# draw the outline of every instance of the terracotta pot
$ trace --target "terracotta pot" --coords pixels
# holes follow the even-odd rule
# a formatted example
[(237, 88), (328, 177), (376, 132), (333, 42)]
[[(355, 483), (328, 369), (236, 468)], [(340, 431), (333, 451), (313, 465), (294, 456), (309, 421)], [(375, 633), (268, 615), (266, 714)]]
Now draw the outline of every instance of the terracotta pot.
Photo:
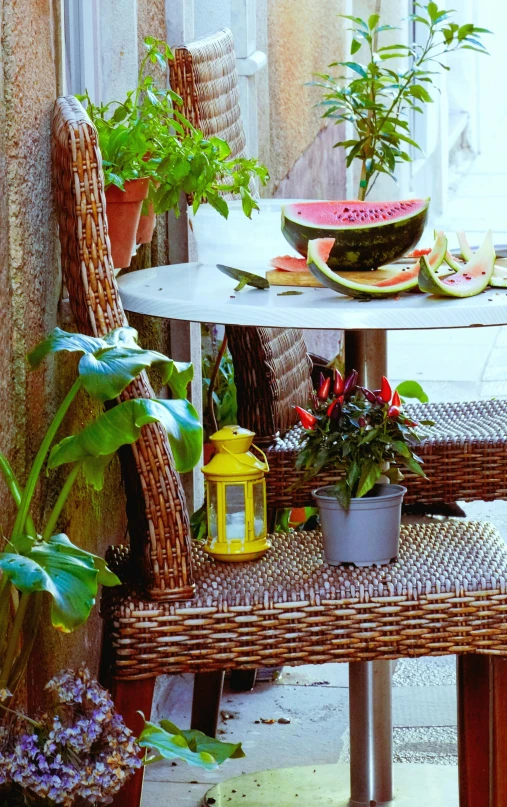
[(136, 241), (137, 244), (147, 244), (151, 242), (156, 224), (156, 217), (152, 203), (150, 202), (148, 206), (148, 212), (145, 214), (141, 214), (137, 230)]
[(115, 186), (109, 186), (106, 190), (106, 210), (113, 263), (116, 270), (128, 267), (135, 252), (137, 230), (141, 214), (143, 200), (147, 198), (149, 187), (149, 178), (126, 181), (124, 186), (125, 190), (121, 190)]

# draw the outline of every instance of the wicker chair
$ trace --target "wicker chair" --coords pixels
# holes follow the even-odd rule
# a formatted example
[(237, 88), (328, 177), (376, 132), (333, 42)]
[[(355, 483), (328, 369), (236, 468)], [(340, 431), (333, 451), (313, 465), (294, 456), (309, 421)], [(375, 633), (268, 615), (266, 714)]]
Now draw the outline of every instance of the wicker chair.
[[(309, 663), (361, 661), (450, 653), (460, 653), (460, 748), (462, 807), (478, 807), (490, 787), (488, 772), (490, 766), (497, 807), (504, 805), (507, 782), (500, 760), (505, 745), (507, 666), (500, 657), (507, 653), (507, 550), (491, 525), (460, 521), (404, 527), (398, 563), (381, 569), (363, 570), (329, 567), (322, 559), (321, 535), (272, 536), (273, 550), (257, 563), (226, 565), (212, 561), (199, 547), (189, 545), (185, 502), (164, 433), (152, 425), (145, 427), (133, 453), (133, 462), (124, 457), (125, 480), (129, 488), (130, 549), (117, 545), (108, 556), (124, 585), (108, 591), (101, 604), (108, 650), (106, 657), (116, 704), (133, 730), (139, 729), (138, 709), (149, 715), (156, 676), (163, 673), (197, 672), (192, 726), (212, 734), (216, 721), (224, 670)], [(56, 101), (53, 125), (55, 191), (59, 218), (64, 276), (77, 326), (88, 333), (102, 334), (126, 321), (111, 263), (100, 155), (96, 132), (79, 103), (70, 97)], [(126, 785), (114, 803), (123, 807), (139, 807), (143, 775), (139, 775)], [(128, 389), (125, 396), (151, 396), (151, 389), (145, 376)]]

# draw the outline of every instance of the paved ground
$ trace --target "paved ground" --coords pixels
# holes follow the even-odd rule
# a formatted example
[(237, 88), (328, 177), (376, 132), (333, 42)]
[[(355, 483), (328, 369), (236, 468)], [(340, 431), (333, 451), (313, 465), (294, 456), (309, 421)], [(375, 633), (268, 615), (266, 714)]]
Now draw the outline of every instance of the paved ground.
[[(276, 683), (258, 685), (252, 693), (238, 694), (225, 693), (222, 712), (230, 717), (221, 719), (220, 736), (228, 740), (241, 740), (247, 755), (245, 759), (227, 763), (218, 774), (204, 774), (183, 764), (160, 763), (148, 769), (142, 807), (157, 807), (161, 804), (196, 807), (209, 785), (222, 779), (265, 768), (344, 761), (348, 760), (348, 686), (346, 665), (329, 665), (285, 670)], [(408, 332), (389, 335), (389, 375), (392, 380), (416, 379), (421, 382), (432, 400), (464, 400), (507, 395), (507, 329), (494, 328), (452, 331)], [(394, 677), (394, 722), (395, 761), (456, 764), (455, 664), (452, 657), (437, 659), (401, 660), (397, 665)], [(507, 183), (507, 164), (480, 157), (457, 186), (445, 216), (435, 224), (451, 234), (457, 229), (465, 229), (471, 243), (476, 243), (489, 227), (494, 230), (496, 243), (507, 243), (507, 220), (505, 216), (505, 199)], [(191, 676), (161, 677), (158, 682), (154, 718), (167, 716), (182, 727), (189, 726), (191, 699)], [(507, 502), (488, 504), (465, 505), (468, 516), (493, 520), (507, 540)], [(289, 723), (262, 724), (260, 719), (287, 718)]]

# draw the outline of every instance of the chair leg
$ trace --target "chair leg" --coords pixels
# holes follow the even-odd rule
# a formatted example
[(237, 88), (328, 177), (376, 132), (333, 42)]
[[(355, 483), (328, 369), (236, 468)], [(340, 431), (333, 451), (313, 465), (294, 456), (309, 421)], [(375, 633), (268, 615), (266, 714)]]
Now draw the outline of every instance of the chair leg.
[(208, 736), (215, 737), (217, 729), (219, 712), (225, 674), (224, 671), (211, 671), (213, 672), (197, 673), (195, 675), (192, 707), (191, 728), (197, 730), (201, 731)]
[(457, 661), (458, 707), (458, 753), (459, 775), (459, 807), (489, 807), (490, 741), (490, 657), (483, 655), (467, 654), (458, 656)]
[(230, 678), (230, 686), (233, 691), (238, 692), (245, 692), (253, 690), (255, 686), (257, 677), (257, 669), (250, 669), (248, 670), (232, 670)]
[(507, 771), (505, 763), (507, 752), (507, 658), (478, 655), (465, 655), (458, 658), (458, 755), (459, 759), (460, 807), (505, 807), (507, 803)]
[[(146, 680), (136, 681), (117, 679), (113, 680), (112, 695), (117, 710), (122, 716), (127, 726), (138, 736), (143, 728), (143, 720), (137, 711), (142, 711), (146, 719), (150, 718), (155, 682), (155, 677)], [(141, 768), (123, 787), (113, 800), (112, 807), (140, 807), (144, 774), (144, 768)]]

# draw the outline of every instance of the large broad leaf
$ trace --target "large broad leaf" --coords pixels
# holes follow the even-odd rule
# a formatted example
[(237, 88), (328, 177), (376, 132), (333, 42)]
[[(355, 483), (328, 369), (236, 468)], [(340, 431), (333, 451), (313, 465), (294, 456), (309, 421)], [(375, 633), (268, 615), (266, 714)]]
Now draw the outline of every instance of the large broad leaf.
[(422, 403), (427, 403), (429, 400), (428, 396), (420, 384), (415, 381), (410, 380), (400, 383), (396, 388), (402, 399), (410, 398), (419, 400)]
[(0, 569), (16, 588), (23, 592), (47, 591), (53, 598), (51, 616), (53, 626), (64, 632), (71, 632), (86, 621), (95, 602), (99, 583), (110, 586), (120, 584), (119, 580), (107, 567), (103, 560), (73, 545), (65, 534), (60, 534), (51, 537), (47, 542), (42, 541), (34, 543), (31, 548), (25, 555), (8, 553), (0, 553)]
[(182, 759), (191, 765), (209, 770), (215, 770), (225, 759), (243, 757), (244, 753), (240, 744), (221, 743), (220, 741), (210, 738), (198, 731), (181, 731), (169, 721), (163, 721), (158, 725), (146, 721), (144, 728), (137, 741), (140, 746), (157, 752), (156, 756), (147, 759), (148, 764), (162, 759)]
[(28, 359), (32, 367), (36, 368), (48, 354), (63, 351), (83, 353), (78, 369), (84, 387), (91, 396), (103, 402), (114, 399), (145, 369), (153, 366), (159, 369), (163, 383), (169, 384), (174, 395), (179, 398), (186, 398), (186, 388), (193, 375), (193, 366), (188, 363), (177, 363), (156, 351), (142, 349), (137, 342), (138, 335), (136, 329), (126, 326), (114, 330), (104, 338), (92, 337), (80, 334), (69, 333), (57, 328), (29, 354)]
[(102, 486), (104, 469), (114, 454), (122, 445), (133, 443), (139, 438), (141, 427), (149, 423), (158, 422), (163, 425), (167, 432), (177, 471), (184, 472), (191, 470), (200, 459), (202, 446), (202, 430), (195, 408), (186, 400), (167, 400), (135, 399), (122, 403), (103, 414), (76, 435), (65, 438), (51, 449), (48, 464), (49, 468), (54, 468), (64, 464), (79, 461), (83, 462), (83, 469), (89, 482), (99, 490)]

